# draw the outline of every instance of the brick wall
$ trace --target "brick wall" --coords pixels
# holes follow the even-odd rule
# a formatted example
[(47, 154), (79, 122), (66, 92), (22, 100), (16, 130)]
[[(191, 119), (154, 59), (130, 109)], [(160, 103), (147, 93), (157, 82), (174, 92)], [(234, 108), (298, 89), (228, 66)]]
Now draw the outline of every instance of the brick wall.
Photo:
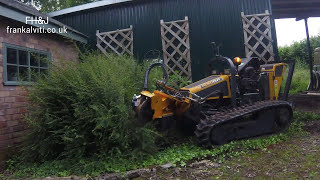
[(0, 161), (4, 159), (8, 153), (10, 147), (14, 148), (21, 144), (26, 133), (26, 125), (21, 117), (26, 113), (26, 92), (20, 86), (5, 86), (3, 83), (3, 60), (2, 43), (4, 42), (15, 45), (36, 49), (41, 50), (50, 51), (55, 63), (62, 59), (65, 60), (71, 60), (76, 61), (78, 58), (78, 54), (73, 44), (68, 40), (59, 35), (53, 34), (7, 34), (6, 29), (7, 26), (16, 27), (26, 26), (26, 24), (20, 23), (4, 17), (0, 17), (0, 86)]

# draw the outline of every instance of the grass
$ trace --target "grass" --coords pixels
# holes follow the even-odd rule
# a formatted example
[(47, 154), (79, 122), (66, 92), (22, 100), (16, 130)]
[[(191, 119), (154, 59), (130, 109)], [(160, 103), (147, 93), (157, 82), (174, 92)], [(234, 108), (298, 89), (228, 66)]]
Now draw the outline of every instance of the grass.
[(308, 65), (304, 63), (303, 62), (298, 60), (296, 63), (295, 71), (294, 72), (292, 81), (291, 85), (290, 94), (297, 94), (307, 90), (309, 84), (310, 74), (308, 67)]
[(215, 169), (214, 175), (213, 179), (244, 179), (250, 177), (257, 179), (301, 179), (305, 178), (314, 179), (319, 179), (320, 164), (319, 157), (320, 159), (319, 149), (320, 147), (319, 134), (311, 134), (305, 137), (293, 138), (287, 141), (274, 146), (270, 146), (265, 150), (254, 151), (250, 152), (245, 156), (238, 157), (227, 161), (222, 165)]
[(65, 176), (74, 175), (92, 177), (98, 176), (102, 173), (109, 172), (123, 172), (129, 170), (153, 166), (156, 165), (162, 165), (170, 162), (175, 166), (185, 166), (188, 161), (207, 158), (211, 159), (214, 158), (219, 160), (217, 161), (222, 161), (227, 157), (235, 157), (249, 152), (253, 150), (261, 150), (265, 149), (269, 146), (289, 139), (293, 137), (297, 137), (306, 135), (306, 132), (302, 128), (305, 122), (320, 119), (320, 114), (294, 112), (295, 121), (291, 126), (288, 132), (284, 134), (274, 135), (261, 138), (246, 140), (232, 142), (228, 144), (211, 149), (205, 149), (196, 145), (190, 139), (190, 141), (180, 145), (175, 145), (164, 150), (143, 158), (144, 159), (127, 159), (123, 157), (105, 157), (102, 155), (98, 155), (93, 158), (87, 159), (70, 159), (51, 161), (46, 162), (42, 164), (16, 164), (15, 160), (9, 160), (7, 163), (8, 169), (6, 173), (9, 174), (8, 179), (13, 178), (23, 179), (27, 177), (30, 178), (35, 178), (51, 176), (57, 176), (61, 177)]
[[(309, 84), (310, 74), (308, 67), (309, 66), (300, 60), (297, 60), (296, 63), (294, 71), (290, 88), (290, 94), (298, 94), (307, 90)], [(281, 89), (284, 90), (286, 82), (288, 75), (289, 67), (287, 67), (284, 74), (282, 85)]]

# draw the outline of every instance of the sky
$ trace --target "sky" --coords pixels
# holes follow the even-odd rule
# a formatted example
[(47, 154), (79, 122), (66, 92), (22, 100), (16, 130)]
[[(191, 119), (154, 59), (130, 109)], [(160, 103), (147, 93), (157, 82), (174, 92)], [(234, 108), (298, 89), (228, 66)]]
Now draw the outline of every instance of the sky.
[[(305, 23), (304, 20), (296, 21), (296, 19), (277, 19), (275, 20), (276, 26), (277, 38), (279, 47), (290, 45), (296, 41), (299, 41), (305, 39), (306, 37)], [(320, 35), (320, 18), (309, 18), (308, 22), (309, 26), (309, 30), (310, 36), (313, 36)]]

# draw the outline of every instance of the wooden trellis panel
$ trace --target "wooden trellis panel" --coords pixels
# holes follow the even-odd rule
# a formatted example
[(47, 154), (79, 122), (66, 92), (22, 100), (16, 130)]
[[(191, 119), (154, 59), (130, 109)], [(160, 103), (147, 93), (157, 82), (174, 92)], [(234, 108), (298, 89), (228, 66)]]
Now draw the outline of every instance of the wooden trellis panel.
[(97, 39), (97, 44), (96, 46), (107, 56), (108, 56), (110, 52), (116, 53), (117, 55), (121, 55), (126, 53), (132, 56), (133, 54), (133, 26), (130, 26), (130, 28), (107, 32), (102, 32), (100, 33), (98, 29), (96, 33)]
[(270, 14), (268, 10), (267, 11), (266, 9), (265, 14), (261, 14), (245, 15), (243, 12), (241, 13), (243, 25), (244, 39), (246, 57), (257, 57), (261, 58), (264, 62), (267, 62), (274, 61), (274, 57), (275, 55), (273, 51), (273, 43), (271, 31), (272, 30), (270, 20)]
[(174, 21), (168, 22), (160, 21), (161, 29), (162, 47), (163, 49), (164, 63), (170, 74), (177, 73), (182, 76), (186, 76), (190, 80), (192, 79), (191, 66), (190, 50), (189, 31), (189, 27), (188, 16), (183, 20)]

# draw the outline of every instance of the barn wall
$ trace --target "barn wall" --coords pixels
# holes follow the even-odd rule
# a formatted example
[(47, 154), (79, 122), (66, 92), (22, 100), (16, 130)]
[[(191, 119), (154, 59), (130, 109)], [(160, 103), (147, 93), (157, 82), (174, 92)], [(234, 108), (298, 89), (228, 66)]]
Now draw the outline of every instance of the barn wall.
[[(105, 31), (110, 31), (129, 27), (129, 25), (133, 25), (134, 29), (134, 53), (137, 58), (141, 59), (150, 50), (156, 49), (161, 50), (160, 27), (160, 19), (167, 21), (183, 19), (186, 15), (189, 17), (190, 27), (191, 56), (192, 62), (193, 80), (198, 80), (204, 76), (204, 70), (207, 63), (212, 56), (212, 51), (210, 46), (210, 42), (215, 42), (222, 45), (221, 54), (229, 57), (244, 56), (243, 35), (241, 17), (240, 12), (247, 14), (264, 13), (266, 9), (271, 12), (271, 5), (270, 0), (151, 0), (136, 0), (136, 1), (107, 6), (54, 17), (58, 20), (72, 27), (89, 36), (89, 44), (95, 48), (96, 40), (95, 34), (96, 30)], [(275, 38), (275, 31), (273, 28), (274, 40)], [(275, 41), (275, 50), (277, 50), (276, 45)], [(272, 23), (274, 28), (274, 21)]]

